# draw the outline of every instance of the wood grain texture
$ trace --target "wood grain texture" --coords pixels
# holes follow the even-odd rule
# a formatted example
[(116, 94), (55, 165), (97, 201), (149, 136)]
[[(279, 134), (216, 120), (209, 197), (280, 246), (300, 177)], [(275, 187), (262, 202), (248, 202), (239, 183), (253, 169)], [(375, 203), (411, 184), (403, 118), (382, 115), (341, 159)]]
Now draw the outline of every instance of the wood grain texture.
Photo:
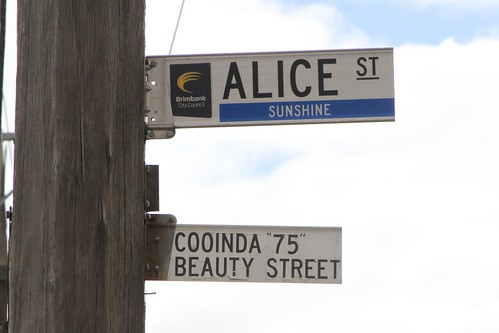
[(14, 218), (12, 223), (10, 255), (10, 285), (9, 332), (144, 332), (144, 228), (143, 224), (144, 160), (143, 96), (144, 92), (144, 0), (18, 0), (18, 60), (14, 197)]

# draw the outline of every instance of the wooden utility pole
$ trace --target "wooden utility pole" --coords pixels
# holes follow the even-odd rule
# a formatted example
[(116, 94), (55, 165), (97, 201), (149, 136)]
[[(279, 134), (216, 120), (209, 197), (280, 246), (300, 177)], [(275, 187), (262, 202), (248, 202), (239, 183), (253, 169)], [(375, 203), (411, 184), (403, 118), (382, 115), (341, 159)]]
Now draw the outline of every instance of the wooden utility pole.
[(144, 332), (144, 135), (143, 112), (144, 80), (144, 0), (18, 0), (18, 56), (14, 193), (14, 207), (10, 239), (9, 332)]

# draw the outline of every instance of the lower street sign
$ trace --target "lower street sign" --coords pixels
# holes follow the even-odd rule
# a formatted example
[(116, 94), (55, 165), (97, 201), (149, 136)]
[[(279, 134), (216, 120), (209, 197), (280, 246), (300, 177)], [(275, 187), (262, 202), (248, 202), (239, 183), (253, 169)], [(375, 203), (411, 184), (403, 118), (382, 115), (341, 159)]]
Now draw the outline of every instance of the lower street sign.
[(342, 233), (339, 227), (224, 226), (220, 225), (185, 225), (165, 224), (161, 226), (151, 223), (147, 230), (147, 246), (148, 260), (147, 280), (193, 281), (258, 282), (304, 283), (319, 283), (342, 284)]

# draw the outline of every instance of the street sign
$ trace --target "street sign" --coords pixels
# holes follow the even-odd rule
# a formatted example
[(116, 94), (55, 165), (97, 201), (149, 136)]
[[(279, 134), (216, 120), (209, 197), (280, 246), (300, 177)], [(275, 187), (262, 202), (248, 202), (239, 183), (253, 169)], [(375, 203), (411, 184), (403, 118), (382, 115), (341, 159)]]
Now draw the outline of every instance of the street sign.
[(341, 228), (331, 227), (291, 227), (204, 225), (177, 225), (173, 223), (159, 224), (151, 223), (147, 229), (147, 243), (146, 248), (148, 265), (147, 280), (194, 281), (254, 282), (309, 283), (342, 284), (342, 235)]
[(148, 128), (153, 131), (164, 129), (204, 127), (350, 122), (379, 121), (394, 121), (394, 77), (392, 48), (338, 50), (303, 52), (263, 53), (176, 56), (151, 56), (146, 58), (146, 119)]

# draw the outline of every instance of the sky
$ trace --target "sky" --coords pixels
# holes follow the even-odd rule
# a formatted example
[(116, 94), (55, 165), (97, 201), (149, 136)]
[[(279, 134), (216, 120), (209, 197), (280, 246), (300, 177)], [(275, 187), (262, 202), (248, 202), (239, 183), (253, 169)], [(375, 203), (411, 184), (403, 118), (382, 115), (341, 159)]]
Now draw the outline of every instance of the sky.
[[(349, 1), (251, 0), (186, 0), (171, 54), (196, 54), (394, 47), (395, 122), (190, 129), (178, 129), (175, 137), (168, 140), (149, 140), (146, 144), (146, 163), (160, 165), (160, 211), (176, 215), (179, 224), (198, 224), (342, 227), (342, 284), (306, 284), (146, 281), (146, 332), (350, 332), (412, 332), (499, 333), (499, 205), (499, 64), (499, 2), (495, 0), (353, 0)], [(146, 0), (146, 55), (167, 55), (170, 49), (181, 0)], [(13, 103), (7, 82), (6, 103), (12, 115)]]

